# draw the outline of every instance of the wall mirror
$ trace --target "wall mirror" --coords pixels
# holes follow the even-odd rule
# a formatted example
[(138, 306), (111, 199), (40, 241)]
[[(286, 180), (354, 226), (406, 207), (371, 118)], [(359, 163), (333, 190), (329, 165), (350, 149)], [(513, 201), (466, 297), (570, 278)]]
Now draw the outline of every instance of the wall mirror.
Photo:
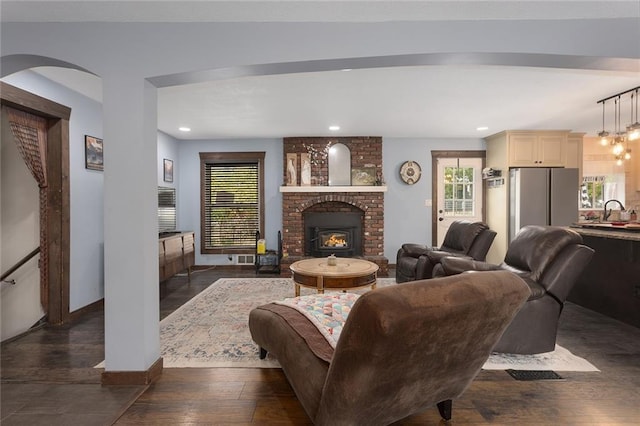
[(351, 185), (351, 159), (349, 147), (341, 143), (336, 143), (330, 147), (328, 155), (329, 186)]

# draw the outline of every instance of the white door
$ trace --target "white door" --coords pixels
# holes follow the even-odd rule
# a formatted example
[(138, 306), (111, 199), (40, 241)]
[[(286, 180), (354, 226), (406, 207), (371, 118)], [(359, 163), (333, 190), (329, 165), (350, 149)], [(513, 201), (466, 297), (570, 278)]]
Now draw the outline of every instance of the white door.
[(456, 220), (482, 221), (482, 213), (483, 188), (482, 181), (482, 158), (437, 158), (437, 198), (436, 202), (437, 236), (437, 247), (441, 246), (445, 235), (451, 223)]

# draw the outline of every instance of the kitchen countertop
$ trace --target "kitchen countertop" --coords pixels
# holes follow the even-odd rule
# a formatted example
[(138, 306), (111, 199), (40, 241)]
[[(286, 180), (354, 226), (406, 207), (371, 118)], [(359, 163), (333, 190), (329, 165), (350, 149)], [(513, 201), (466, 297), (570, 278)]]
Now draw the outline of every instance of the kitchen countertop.
[(589, 236), (625, 240), (640, 241), (640, 223), (632, 223), (621, 226), (615, 226), (610, 223), (578, 223), (570, 226), (572, 229), (585, 236)]

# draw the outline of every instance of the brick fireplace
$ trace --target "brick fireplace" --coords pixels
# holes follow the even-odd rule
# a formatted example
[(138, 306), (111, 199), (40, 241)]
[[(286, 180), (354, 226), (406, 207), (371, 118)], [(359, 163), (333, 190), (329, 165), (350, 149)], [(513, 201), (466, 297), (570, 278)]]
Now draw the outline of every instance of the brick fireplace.
[[(300, 154), (311, 154), (311, 186), (285, 186), (281, 188), (283, 203), (283, 250), (285, 254), (283, 261), (283, 272), (288, 273), (288, 265), (296, 261), (309, 256), (308, 244), (305, 240), (305, 215), (321, 213), (342, 213), (358, 214), (362, 221), (357, 240), (361, 247), (362, 256), (357, 256), (376, 263), (380, 268), (379, 275), (384, 276), (388, 275), (388, 260), (384, 256), (384, 186), (361, 187), (339, 186), (327, 186), (328, 178), (328, 165), (326, 159), (326, 148), (335, 143), (341, 143), (347, 146), (351, 153), (351, 168), (374, 168), (382, 177), (382, 141), (380, 137), (314, 138), (284, 138), (283, 176), (286, 183), (287, 154), (296, 154), (296, 168), (299, 174), (301, 169)], [(352, 228), (353, 223), (349, 223), (347, 228)], [(341, 223), (335, 223), (336, 227), (340, 227)]]

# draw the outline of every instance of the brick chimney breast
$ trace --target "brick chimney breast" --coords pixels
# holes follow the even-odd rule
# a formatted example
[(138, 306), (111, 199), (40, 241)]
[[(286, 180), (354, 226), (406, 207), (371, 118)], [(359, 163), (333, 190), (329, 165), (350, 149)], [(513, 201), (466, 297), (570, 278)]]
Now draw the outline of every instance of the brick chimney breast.
[[(341, 137), (335, 138), (313, 137), (290, 137), (283, 140), (283, 181), (286, 182), (286, 164), (287, 154), (298, 154), (296, 168), (300, 172), (300, 154), (309, 154), (311, 165), (311, 186), (300, 192), (283, 192), (282, 222), (283, 226), (283, 251), (287, 254), (283, 261), (283, 270), (288, 271), (288, 265), (305, 257), (304, 226), (303, 212), (308, 211), (363, 211), (363, 216), (362, 257), (377, 264), (380, 268), (379, 275), (385, 277), (388, 273), (388, 261), (384, 256), (384, 191), (364, 192), (340, 191), (341, 186), (335, 186), (335, 191), (325, 192), (328, 179), (328, 165), (326, 153), (332, 144), (341, 143), (347, 146), (351, 153), (351, 168), (375, 167), (377, 173), (382, 177), (382, 137)], [(314, 186), (324, 187), (322, 191), (314, 191)]]

